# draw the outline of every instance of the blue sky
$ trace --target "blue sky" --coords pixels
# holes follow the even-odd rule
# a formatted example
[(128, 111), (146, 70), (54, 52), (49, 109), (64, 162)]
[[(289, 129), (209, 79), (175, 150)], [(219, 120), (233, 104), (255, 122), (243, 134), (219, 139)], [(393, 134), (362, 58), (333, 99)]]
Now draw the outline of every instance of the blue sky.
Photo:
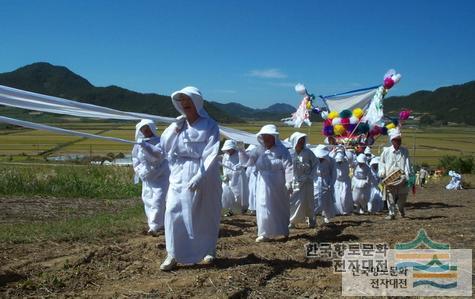
[(303, 82), (312, 93), (325, 95), (379, 84), (388, 68), (394, 68), (404, 76), (401, 82), (390, 91), (394, 95), (403, 95), (422, 89), (431, 90), (438, 87), (475, 80), (475, 1), (405, 1), (246, 1), (177, 1), (48, 1), (0, 1), (0, 72), (11, 71), (21, 66), (40, 61), (66, 66), (97, 86), (116, 85), (136, 91), (167, 94), (186, 85), (194, 85), (200, 88), (207, 99), (222, 102), (234, 101), (253, 107), (265, 107), (277, 102), (297, 103), (300, 97), (293, 91), (293, 84)]

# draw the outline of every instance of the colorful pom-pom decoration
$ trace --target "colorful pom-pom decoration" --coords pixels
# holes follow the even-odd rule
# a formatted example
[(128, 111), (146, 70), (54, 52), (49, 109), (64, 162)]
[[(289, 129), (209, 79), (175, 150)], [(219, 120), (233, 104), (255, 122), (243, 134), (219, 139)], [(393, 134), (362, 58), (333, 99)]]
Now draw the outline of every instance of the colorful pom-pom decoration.
[(333, 111), (328, 114), (328, 119), (333, 119), (339, 116), (339, 113), (335, 111)]
[(339, 116), (342, 118), (348, 118), (352, 116), (352, 112), (349, 110), (344, 110), (340, 112)]
[(364, 115), (364, 111), (360, 108), (355, 108), (353, 111), (353, 116), (359, 119)]
[(357, 129), (359, 135), (360, 134), (364, 134), (368, 133), (370, 128), (369, 129), (369, 124), (365, 123), (360, 123)]
[(390, 123), (385, 126), (388, 130), (393, 129), (397, 126), (393, 123)]
[(399, 114), (399, 118), (401, 121), (405, 121), (405, 120), (409, 119), (410, 116), (412, 111), (410, 110), (402, 110)]
[(348, 131), (351, 135), (352, 132), (353, 134), (355, 133), (355, 129), (357, 125), (356, 123), (354, 124), (350, 124), (348, 127)]
[(346, 131), (343, 125), (339, 124), (338, 124), (333, 127), (334, 133), (335, 135), (340, 136), (344, 135), (346, 132)]
[(370, 136), (377, 136), (381, 134), (381, 127), (377, 126), (374, 126), (370, 131), (370, 133), (369, 131)]
[(337, 118), (332, 119), (332, 125), (334, 126), (340, 124), (341, 124), (341, 118), (339, 117), (335, 117)]
[(307, 101), (306, 106), (307, 110), (311, 110), (312, 108), (312, 102), (311, 101)]
[(351, 117), (350, 118), (350, 124), (356, 124), (360, 121), (359, 120), (357, 117), (353, 116)]
[(388, 135), (388, 128), (386, 127), (382, 127), (381, 130), (381, 134), (385, 136)]
[(327, 118), (324, 122), (324, 127), (332, 126), (332, 120), (328, 119)]
[(389, 89), (393, 87), (395, 82), (394, 81), (391, 77), (388, 77), (384, 79), (383, 85), (385, 89)]
[(323, 129), (323, 135), (326, 136), (333, 136), (334, 134), (334, 130), (332, 126), (325, 126)]
[(347, 127), (350, 123), (350, 119), (348, 118), (341, 118), (341, 124), (345, 126), (347, 129)]

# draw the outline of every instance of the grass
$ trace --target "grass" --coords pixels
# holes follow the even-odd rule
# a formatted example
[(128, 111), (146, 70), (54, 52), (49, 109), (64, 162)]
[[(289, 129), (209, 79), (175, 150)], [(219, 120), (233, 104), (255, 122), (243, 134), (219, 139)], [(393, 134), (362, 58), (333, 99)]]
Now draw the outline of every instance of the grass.
[(142, 205), (138, 203), (134, 206), (123, 210), (119, 212), (98, 213), (97, 215), (71, 219), (42, 222), (12, 224), (2, 224), (0, 231), (0, 242), (11, 243), (30, 243), (48, 240), (53, 241), (90, 241), (98, 238), (111, 237), (123, 233), (140, 231), (144, 226), (145, 219)]
[(104, 167), (92, 165), (80, 167), (57, 167), (38, 165), (0, 165), (0, 195), (10, 196), (11, 195), (29, 195), (50, 196), (70, 198), (107, 198), (111, 199), (136, 197), (140, 195), (140, 185), (133, 184), (133, 170), (129, 167)]

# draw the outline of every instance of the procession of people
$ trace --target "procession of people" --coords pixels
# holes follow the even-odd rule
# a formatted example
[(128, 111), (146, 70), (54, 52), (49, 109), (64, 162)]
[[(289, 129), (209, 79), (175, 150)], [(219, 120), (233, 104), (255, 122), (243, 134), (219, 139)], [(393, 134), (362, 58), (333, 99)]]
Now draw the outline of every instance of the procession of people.
[(294, 132), (285, 143), (281, 141), (278, 129), (274, 124), (264, 125), (256, 135), (256, 145), (249, 145), (246, 149), (244, 144), (231, 139), (225, 140), (220, 150), (219, 128), (203, 107), (203, 96), (197, 88), (188, 86), (171, 95), (173, 105), (181, 115), (160, 135), (152, 120), (142, 120), (136, 127), (136, 144), (133, 150), (133, 165), (136, 175), (136, 182), (142, 180), (142, 197), (149, 227), (149, 232), (153, 234), (163, 229), (165, 236), (167, 256), (159, 268), (165, 272), (174, 269), (177, 264), (213, 263), (216, 256), (216, 247), (223, 208), (227, 217), (239, 212), (255, 215), (257, 226), (256, 242), (269, 242), (276, 238), (287, 238), (291, 229), (302, 223), (311, 228), (316, 227), (318, 214), (323, 217), (323, 223), (330, 223), (335, 216), (381, 212), (387, 201), (388, 215), (386, 219), (396, 219), (396, 208), (401, 218), (405, 216), (405, 204), (408, 192), (407, 182), (412, 172), (408, 150), (401, 146), (402, 140), (399, 128), (388, 130), (391, 146), (383, 149), (380, 157), (374, 156), (369, 146), (357, 152), (328, 138), (325, 144), (310, 146), (306, 133)]

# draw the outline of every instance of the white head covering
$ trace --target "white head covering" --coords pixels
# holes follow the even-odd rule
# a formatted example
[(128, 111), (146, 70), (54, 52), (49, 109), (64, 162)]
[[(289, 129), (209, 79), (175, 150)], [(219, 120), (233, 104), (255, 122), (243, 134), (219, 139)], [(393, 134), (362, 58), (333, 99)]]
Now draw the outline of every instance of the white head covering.
[(390, 140), (392, 140), (396, 138), (401, 137), (401, 133), (399, 128), (397, 127), (389, 130), (388, 129), (388, 133)]
[(357, 162), (360, 163), (366, 163), (367, 161), (367, 157), (363, 154), (359, 154), (356, 159)]
[(182, 107), (179, 100), (179, 94), (184, 94), (191, 98), (192, 101), (198, 113), (201, 117), (209, 117), (208, 113), (206, 111), (203, 106), (203, 98), (201, 93), (199, 89), (195, 87), (191, 86), (187, 86), (180, 90), (174, 92), (171, 96), (173, 105), (174, 105), (175, 109), (183, 115), (185, 115)]
[(371, 153), (371, 148), (368, 146), (367, 145), (364, 151), (365, 156), (366, 155), (370, 155)]
[(264, 146), (264, 144), (262, 136), (264, 134), (273, 135), (275, 138), (275, 142), (276, 144), (281, 141), (279, 139), (279, 134), (278, 130), (276, 126), (272, 124), (267, 124), (269, 125), (264, 125), (261, 129), (256, 135), (257, 139), (260, 144)]
[(338, 162), (343, 162), (345, 160), (345, 156), (343, 152), (339, 151), (341, 152), (337, 152), (335, 156), (335, 161)]
[(371, 159), (370, 164), (370, 165), (379, 164), (380, 160), (380, 157), (379, 156), (375, 156), (375, 157)]
[(329, 152), (328, 147), (324, 145), (320, 144), (313, 150), (317, 158), (324, 158), (328, 156)]
[(296, 146), (298, 142), (302, 137), (303, 139), (304, 137), (305, 141), (304, 147), (307, 143), (307, 135), (303, 133), (298, 132), (294, 132), (289, 138), (290, 143), (292, 148), (295, 149)]
[(258, 146), (251, 144), (249, 144), (246, 149), (245, 151), (248, 152), (250, 152), (256, 148)]
[(142, 140), (144, 137), (143, 133), (139, 130), (143, 127), (146, 126), (148, 126), (154, 135), (154, 136), (158, 137), (157, 132), (156, 126), (153, 120), (147, 119), (142, 119), (136, 126), (135, 136), (135, 140), (138, 141)]
[(229, 150), (232, 149), (236, 150), (237, 148), (237, 144), (235, 140), (226, 140), (223, 145), (221, 149), (223, 151)]

